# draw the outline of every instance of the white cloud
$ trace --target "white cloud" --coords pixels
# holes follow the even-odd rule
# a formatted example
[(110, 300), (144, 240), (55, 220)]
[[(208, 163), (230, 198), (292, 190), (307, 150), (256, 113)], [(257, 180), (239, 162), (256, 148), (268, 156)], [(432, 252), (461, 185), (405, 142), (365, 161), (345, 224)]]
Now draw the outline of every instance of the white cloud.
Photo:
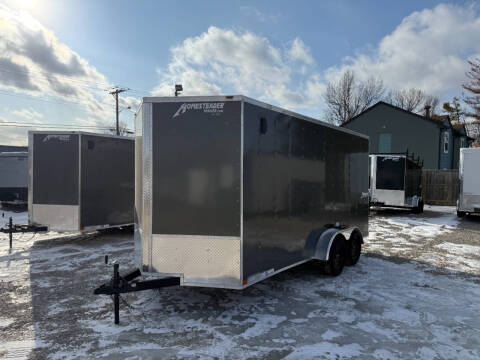
[(302, 108), (311, 104), (313, 94), (293, 90), (292, 76), (301, 78), (302, 74), (297, 70), (298, 61), (302, 64), (314, 62), (307, 47), (298, 37), (293, 41), (290, 47), (275, 47), (267, 38), (256, 35), (250, 32), (237, 32), (211, 26), (205, 33), (196, 37), (188, 38), (178, 45), (171, 49), (172, 57), (170, 62), (166, 69), (159, 70), (160, 82), (153, 92), (155, 95), (172, 96), (172, 84), (179, 83), (183, 84), (184, 90), (183, 95), (204, 95), (217, 94), (228, 91), (245, 94), (280, 103), (291, 108)]
[(23, 109), (19, 110), (15, 110), (11, 112), (12, 114), (16, 116), (30, 121), (31, 122), (40, 122), (43, 117), (44, 116), (40, 113), (32, 109)]
[(292, 60), (297, 61), (303, 62), (307, 64), (312, 64), (314, 61), (313, 57), (312, 57), (310, 48), (307, 46), (305, 44), (299, 37), (295, 38), (289, 50), (289, 55)]
[(276, 46), (267, 38), (248, 32), (241, 32), (211, 27), (199, 36), (189, 38), (171, 49), (171, 60), (166, 69), (159, 69), (160, 82), (153, 92), (158, 95), (172, 96), (174, 83), (183, 83), (186, 95), (202, 95), (225, 93), (241, 93), (296, 110), (304, 110), (318, 117), (323, 106), (322, 96), (328, 81), (337, 79), (344, 70), (353, 69), (359, 79), (366, 79), (370, 76), (383, 78), (386, 87), (398, 89), (414, 87), (420, 88), (428, 93), (442, 97), (459, 92), (468, 66), (466, 60), (480, 54), (480, 17), (477, 5), (460, 6), (441, 4), (433, 8), (415, 12), (406, 17), (391, 33), (386, 35), (377, 45), (369, 47), (368, 51), (358, 52), (342, 60), (340, 65), (318, 70), (309, 47), (298, 37), (289, 43)]
[[(103, 90), (111, 86), (107, 78), (86, 60), (66, 45), (60, 42), (53, 32), (46, 28), (30, 15), (24, 12), (13, 10), (0, 4), (0, 90), (36, 97), (54, 102), (58, 108), (59, 101), (67, 106), (74, 106), (76, 111), (83, 111), (86, 118), (95, 119), (96, 124), (103, 126), (111, 126), (114, 122), (114, 98)], [(122, 94), (120, 101), (121, 107), (131, 106), (135, 110), (140, 102), (136, 98)], [(35, 118), (37, 122), (41, 121), (40, 117), (28, 110), (17, 109), (16, 113), (10, 115), (19, 116), (31, 121)], [(73, 114), (71, 118), (56, 119), (61, 123), (75, 124), (82, 125)], [(14, 133), (11, 127), (2, 127), (2, 131)], [(49, 118), (50, 123), (56, 120)], [(77, 105), (69, 105), (71, 101)]]
[(466, 59), (480, 55), (480, 20), (478, 6), (474, 5), (460, 6), (441, 4), (434, 8), (415, 12), (403, 19), (393, 32), (384, 37), (373, 51), (369, 53), (360, 53), (345, 59), (343, 65), (327, 69), (327, 78), (334, 78), (347, 68), (353, 69), (359, 78), (366, 78), (371, 75), (380, 76), (388, 87), (397, 88), (418, 87), (429, 93), (441, 96), (450, 91), (459, 91), (461, 85), (465, 80), (465, 73), (467, 66)]

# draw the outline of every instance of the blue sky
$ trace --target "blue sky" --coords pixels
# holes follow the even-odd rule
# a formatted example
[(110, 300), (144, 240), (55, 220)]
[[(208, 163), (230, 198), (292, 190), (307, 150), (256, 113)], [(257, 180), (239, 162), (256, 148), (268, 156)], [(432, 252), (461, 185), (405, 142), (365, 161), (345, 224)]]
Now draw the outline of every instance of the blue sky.
[[(115, 84), (134, 89), (123, 97), (122, 106), (137, 106), (139, 98), (148, 94), (170, 95), (175, 82), (183, 83), (187, 94), (240, 93), (320, 118), (324, 109), (322, 94), (328, 81), (334, 80), (346, 69), (353, 69), (358, 78), (380, 76), (388, 88), (418, 87), (445, 100), (460, 93), (460, 84), (465, 80), (466, 60), (480, 55), (480, 12), (477, 4), (472, 2), (404, 1), (113, 1), (79, 1), (5, 0), (0, 8), (0, 26), (7, 24), (8, 32), (0, 31), (0, 73), (0, 121), (73, 124), (86, 127), (110, 124), (114, 121), (113, 99), (103, 90)], [(1, 127), (0, 143), (25, 143), (25, 129)], [(133, 114), (124, 110), (120, 116), (131, 128)]]

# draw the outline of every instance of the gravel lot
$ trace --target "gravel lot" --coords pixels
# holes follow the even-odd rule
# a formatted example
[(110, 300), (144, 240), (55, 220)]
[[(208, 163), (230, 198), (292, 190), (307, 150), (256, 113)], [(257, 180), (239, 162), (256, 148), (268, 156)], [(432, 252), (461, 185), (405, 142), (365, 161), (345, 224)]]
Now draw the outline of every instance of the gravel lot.
[[(127, 233), (93, 234), (80, 236), (75, 234), (26, 234), (15, 236), (13, 252), (9, 253), (7, 237), (0, 233), (0, 357), (38, 359), (103, 358), (107, 359), (212, 358), (246, 359), (251, 358), (279, 359), (337, 358), (392, 359), (402, 358), (435, 359), (479, 359), (480, 353), (480, 218), (457, 219), (453, 207), (426, 207), (425, 214), (415, 215), (401, 211), (380, 211), (372, 213), (370, 221), (370, 235), (364, 248), (364, 253), (356, 267), (346, 269), (340, 277), (331, 278), (320, 275), (315, 264), (308, 264), (285, 272), (242, 291), (179, 287), (125, 295), (121, 308), (121, 325), (113, 325), (112, 301), (109, 297), (92, 295), (93, 288), (109, 279), (112, 269), (102, 264), (105, 253), (119, 261), (124, 271), (134, 266), (132, 256), (133, 244), (132, 235)], [(25, 214), (16, 215), (20, 222), (25, 220)]]

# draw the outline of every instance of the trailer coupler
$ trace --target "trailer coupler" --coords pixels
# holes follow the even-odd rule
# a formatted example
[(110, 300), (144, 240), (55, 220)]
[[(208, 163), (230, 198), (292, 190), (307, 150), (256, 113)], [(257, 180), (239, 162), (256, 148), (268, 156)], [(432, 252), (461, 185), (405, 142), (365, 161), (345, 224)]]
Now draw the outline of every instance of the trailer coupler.
[(94, 290), (94, 295), (101, 295), (101, 294), (113, 296), (115, 324), (119, 324), (119, 301), (121, 293), (125, 293), (134, 292), (165, 287), (176, 286), (180, 285), (180, 277), (167, 277), (158, 279), (144, 280), (134, 280), (142, 275), (139, 269), (133, 271), (122, 277), (119, 272), (119, 263), (114, 264), (114, 273), (110, 282), (102, 285)]

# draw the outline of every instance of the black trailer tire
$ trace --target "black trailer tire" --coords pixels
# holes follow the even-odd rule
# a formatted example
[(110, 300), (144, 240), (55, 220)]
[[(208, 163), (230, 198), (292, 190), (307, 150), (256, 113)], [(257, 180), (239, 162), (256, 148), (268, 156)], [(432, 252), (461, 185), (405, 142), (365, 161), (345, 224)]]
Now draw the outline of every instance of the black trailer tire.
[(346, 241), (343, 235), (339, 234), (334, 239), (330, 249), (328, 261), (324, 265), (324, 274), (332, 276), (336, 276), (340, 275), (343, 270), (345, 263), (345, 243)]
[(356, 232), (353, 232), (349, 240), (346, 244), (345, 265), (350, 266), (352, 266), (356, 264), (360, 258), (362, 246), (362, 236), (359, 232), (355, 231)]
[(457, 217), (462, 217), (466, 216), (466, 212), (457, 210)]
[(424, 205), (423, 201), (421, 201), (419, 202), (417, 207), (413, 208), (413, 213), (418, 214), (423, 213), (424, 209)]

